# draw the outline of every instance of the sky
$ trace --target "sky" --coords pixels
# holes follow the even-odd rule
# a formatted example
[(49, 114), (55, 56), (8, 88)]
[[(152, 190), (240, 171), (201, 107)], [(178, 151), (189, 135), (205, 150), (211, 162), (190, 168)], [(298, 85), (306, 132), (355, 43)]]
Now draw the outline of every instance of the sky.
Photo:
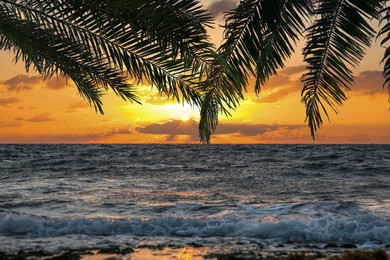
[[(103, 98), (105, 115), (97, 114), (94, 109), (89, 107), (89, 103), (81, 98), (73, 82), (69, 80), (53, 78), (45, 81), (35, 72), (31, 71), (27, 73), (22, 62), (15, 63), (13, 53), (0, 51), (0, 143), (199, 143), (198, 130), (199, 110), (195, 108), (168, 100), (149, 85), (141, 85), (137, 87), (142, 105), (126, 102), (109, 92)], [(305, 108), (301, 100), (301, 87), (300, 78), (306, 69), (300, 52), (304, 43), (298, 43), (297, 52), (286, 64), (286, 68), (282, 70), (263, 87), (260, 95), (253, 94), (253, 86), (249, 86), (244, 100), (236, 111), (232, 111), (232, 117), (221, 116), (218, 130), (212, 137), (211, 143), (258, 143), (262, 144), (275, 143), (303, 143), (312, 144), (335, 143), (390, 143), (390, 119), (388, 93), (383, 87), (382, 66), (380, 62), (383, 56), (384, 50), (376, 39), (358, 68), (354, 69), (355, 81), (351, 91), (347, 92), (348, 99), (339, 110), (339, 114), (330, 113), (331, 121), (326, 121), (319, 131), (315, 141), (311, 138), (310, 131), (305, 122)], [(216, 18), (217, 24), (223, 24), (223, 13), (237, 4), (236, 0), (203, 0), (202, 2)], [(218, 26), (209, 33), (217, 46), (221, 43), (223, 29)]]

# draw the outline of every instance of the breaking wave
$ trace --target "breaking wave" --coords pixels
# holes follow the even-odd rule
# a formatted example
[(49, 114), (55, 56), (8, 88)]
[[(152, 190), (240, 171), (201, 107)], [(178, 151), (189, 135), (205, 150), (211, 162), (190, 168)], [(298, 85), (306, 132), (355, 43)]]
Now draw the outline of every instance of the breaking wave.
[(86, 219), (52, 219), (6, 212), (1, 212), (0, 217), (0, 234), (8, 236), (21, 235), (35, 237), (52, 237), (76, 234), (80, 235), (103, 236), (111, 236), (120, 235), (148, 237), (153, 236), (176, 237), (235, 237), (258, 238), (266, 240), (272, 240), (319, 243), (345, 243), (386, 245), (390, 243), (390, 220), (386, 218), (372, 214), (367, 214), (345, 219), (337, 218), (331, 215), (305, 220), (293, 219), (278, 221), (269, 216), (257, 221), (241, 219), (189, 219), (173, 217), (167, 217), (152, 219), (110, 219), (106, 218)]

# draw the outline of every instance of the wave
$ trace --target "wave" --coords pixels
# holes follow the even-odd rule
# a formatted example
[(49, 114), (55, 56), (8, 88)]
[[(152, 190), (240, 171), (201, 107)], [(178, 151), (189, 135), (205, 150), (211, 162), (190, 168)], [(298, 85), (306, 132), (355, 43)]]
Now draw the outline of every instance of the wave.
[(177, 237), (234, 237), (257, 238), (268, 240), (293, 241), (299, 243), (303, 242), (318, 243), (346, 243), (383, 245), (390, 244), (390, 219), (372, 214), (367, 214), (345, 219), (337, 218), (331, 215), (315, 218), (308, 220), (293, 219), (278, 221), (270, 215), (258, 221), (234, 218), (214, 219), (206, 219), (167, 217), (152, 219), (116, 219), (100, 218), (90, 219), (86, 218), (78, 219), (52, 219), (9, 212), (0, 212), (0, 235), (12, 236), (45, 237), (56, 237), (76, 234), (81, 235), (106, 236), (123, 235), (149, 237), (154, 236)]

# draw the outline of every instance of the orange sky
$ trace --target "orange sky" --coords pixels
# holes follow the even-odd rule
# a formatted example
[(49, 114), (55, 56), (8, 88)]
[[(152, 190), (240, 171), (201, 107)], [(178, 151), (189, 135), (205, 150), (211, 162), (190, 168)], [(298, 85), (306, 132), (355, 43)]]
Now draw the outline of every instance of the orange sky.
[[(34, 72), (26, 73), (23, 63), (14, 64), (12, 54), (0, 50), (0, 143), (199, 143), (197, 128), (198, 110), (187, 105), (177, 104), (169, 101), (149, 86), (139, 86), (139, 94), (143, 105), (126, 103), (111, 92), (103, 98), (105, 115), (96, 114), (86, 101), (81, 98), (72, 82), (54, 79), (45, 81)], [(287, 68), (283, 70), (266, 85), (260, 96), (248, 92), (240, 107), (230, 118), (222, 117), (217, 133), (212, 137), (212, 143), (390, 143), (390, 116), (387, 90), (383, 89), (382, 66), (379, 64), (384, 51), (377, 41), (367, 54), (360, 67), (355, 70), (355, 84), (351, 91), (347, 93), (349, 99), (340, 110), (339, 116), (331, 112), (331, 123), (327, 122), (320, 130), (316, 142), (311, 139), (310, 132), (305, 123), (305, 109), (300, 97), (301, 84), (299, 80), (305, 68), (301, 56), (298, 52), (287, 64)], [(234, 0), (224, 0), (220, 1), (204, 0), (204, 4), (208, 6), (212, 3), (211, 10), (216, 13), (219, 23), (222, 16), (218, 14), (224, 7), (234, 5)], [(218, 29), (211, 32), (214, 42), (220, 43), (222, 30)], [(303, 47), (301, 43), (297, 51)]]

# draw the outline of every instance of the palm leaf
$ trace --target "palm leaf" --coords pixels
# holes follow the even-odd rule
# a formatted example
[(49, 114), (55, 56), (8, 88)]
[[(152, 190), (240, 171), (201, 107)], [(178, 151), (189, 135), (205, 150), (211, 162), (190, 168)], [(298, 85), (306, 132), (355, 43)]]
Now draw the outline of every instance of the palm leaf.
[(0, 5), (0, 49), (11, 50), (15, 51), (15, 61), (22, 60), (25, 62), (27, 71), (32, 66), (41, 74), (46, 78), (51, 78), (54, 74), (71, 78), (76, 84), (81, 95), (89, 101), (94, 106), (97, 111), (103, 112), (101, 98), (102, 92), (99, 86), (106, 88), (109, 86), (120, 96), (124, 99), (138, 102), (133, 92), (131, 85), (127, 84), (125, 77), (123, 77), (121, 71), (111, 67), (108, 63), (93, 56), (80, 45), (75, 43), (71, 39), (57, 36), (51, 29), (43, 29), (40, 25), (25, 18), (25, 13), (13, 5), (9, 5), (2, 3)]
[[(172, 41), (164, 47), (162, 42), (150, 37), (144, 29), (134, 30), (131, 25), (131, 21), (125, 21), (125, 17), (113, 17), (103, 12), (101, 13), (88, 9), (88, 5), (78, 6), (75, 1), (56, 0), (52, 1), (34, 0), (25, 0), (23, 1), (4, 1), (3, 5), (7, 4), (14, 9), (14, 15), (24, 19), (51, 33), (48, 37), (66, 39), (75, 44), (70, 46), (78, 45), (83, 46), (84, 56), (91, 57), (99, 64), (105, 63), (106, 67), (112, 65), (121, 70), (125, 68), (130, 76), (141, 82), (145, 80), (158, 88), (160, 92), (173, 97), (179, 101), (182, 100), (196, 105), (200, 105), (200, 92), (197, 84), (202, 71), (198, 68), (194, 69), (194, 64), (200, 64), (201, 48), (205, 43), (207, 38), (202, 30), (198, 29), (188, 32), (189, 35), (195, 31), (197, 32), (193, 39), (189, 36), (186, 38), (192, 41), (180, 44)], [(197, 7), (185, 17), (188, 21), (192, 15), (199, 15), (192, 19), (204, 19), (204, 12), (199, 11)], [(126, 88), (121, 85), (116, 88), (117, 93), (123, 93)], [(154, 1), (133, 1), (146, 4)], [(196, 1), (183, 1), (178, 2), (187, 2), (196, 3)], [(203, 25), (196, 22), (198, 27)], [(180, 45), (181, 49), (173, 46)], [(159, 21), (163, 23), (169, 21)], [(203, 42), (198, 39), (203, 38)], [(95, 1), (86, 1), (92, 3)]]
[(308, 71), (304, 76), (302, 80), (304, 84), (302, 92), (302, 100), (306, 106), (306, 119), (310, 128), (313, 139), (317, 130), (323, 123), (322, 116), (322, 112), (328, 117), (327, 107), (329, 107), (337, 113), (337, 107), (341, 105), (347, 98), (343, 90), (348, 90), (353, 81), (352, 72), (350, 68), (356, 66), (364, 56), (366, 47), (370, 46), (370, 44), (375, 32), (366, 20), (376, 16), (381, 5), (381, 0), (317, 0), (314, 14), (317, 18), (313, 25), (308, 30), (307, 37), (308, 41), (304, 49), (304, 56), (305, 60), (308, 64)]
[[(386, 46), (390, 40), (390, 7), (386, 7), (380, 12), (384, 14), (381, 20), (383, 23), (384, 21), (384, 25), (382, 28), (379, 33), (379, 36), (384, 36), (383, 41), (382, 39), (381, 44), (382, 46)], [(390, 103), (390, 46), (387, 46), (385, 52), (383, 60), (382, 58), (382, 63), (384, 63), (384, 70), (383, 74), (385, 78), (385, 83), (384, 85), (388, 84), (389, 100)]]
[(304, 19), (311, 11), (312, 5), (310, 0), (245, 0), (240, 2), (239, 6), (226, 15), (225, 41), (218, 50), (219, 58), (214, 65), (215, 68), (206, 86), (206, 96), (202, 104), (200, 126), (200, 133), (201, 139), (209, 142), (211, 133), (215, 130), (218, 123), (218, 113), (229, 114), (229, 109), (235, 109), (239, 102), (243, 97), (242, 92), (246, 89), (250, 76), (254, 76), (256, 80), (255, 88), (256, 92), (260, 92), (260, 88), (272, 75), (276, 74), (277, 69), (284, 67), (284, 61), (291, 56), (294, 50), (294, 45), (304, 28)]
[(68, 0), (73, 10), (77, 11), (76, 15), (80, 17), (84, 15), (82, 10), (92, 11), (96, 16), (103, 16), (112, 20), (120, 21), (120, 23), (130, 29), (128, 32), (132, 33), (134, 37), (138, 39), (142, 42), (146, 39), (157, 42), (162, 52), (171, 49), (170, 54), (175, 58), (180, 57), (189, 66), (193, 66), (198, 69), (200, 65), (206, 66), (209, 63), (211, 50), (213, 49), (213, 45), (209, 42), (209, 38), (206, 31), (206, 27), (211, 27), (212, 23), (212, 18), (202, 8), (198, 1), (194, 0), (161, 0), (147, 1), (143, 0), (131, 1), (123, 1), (117, 0), (113, 1), (87, 0), (82, 2), (75, 0)]

